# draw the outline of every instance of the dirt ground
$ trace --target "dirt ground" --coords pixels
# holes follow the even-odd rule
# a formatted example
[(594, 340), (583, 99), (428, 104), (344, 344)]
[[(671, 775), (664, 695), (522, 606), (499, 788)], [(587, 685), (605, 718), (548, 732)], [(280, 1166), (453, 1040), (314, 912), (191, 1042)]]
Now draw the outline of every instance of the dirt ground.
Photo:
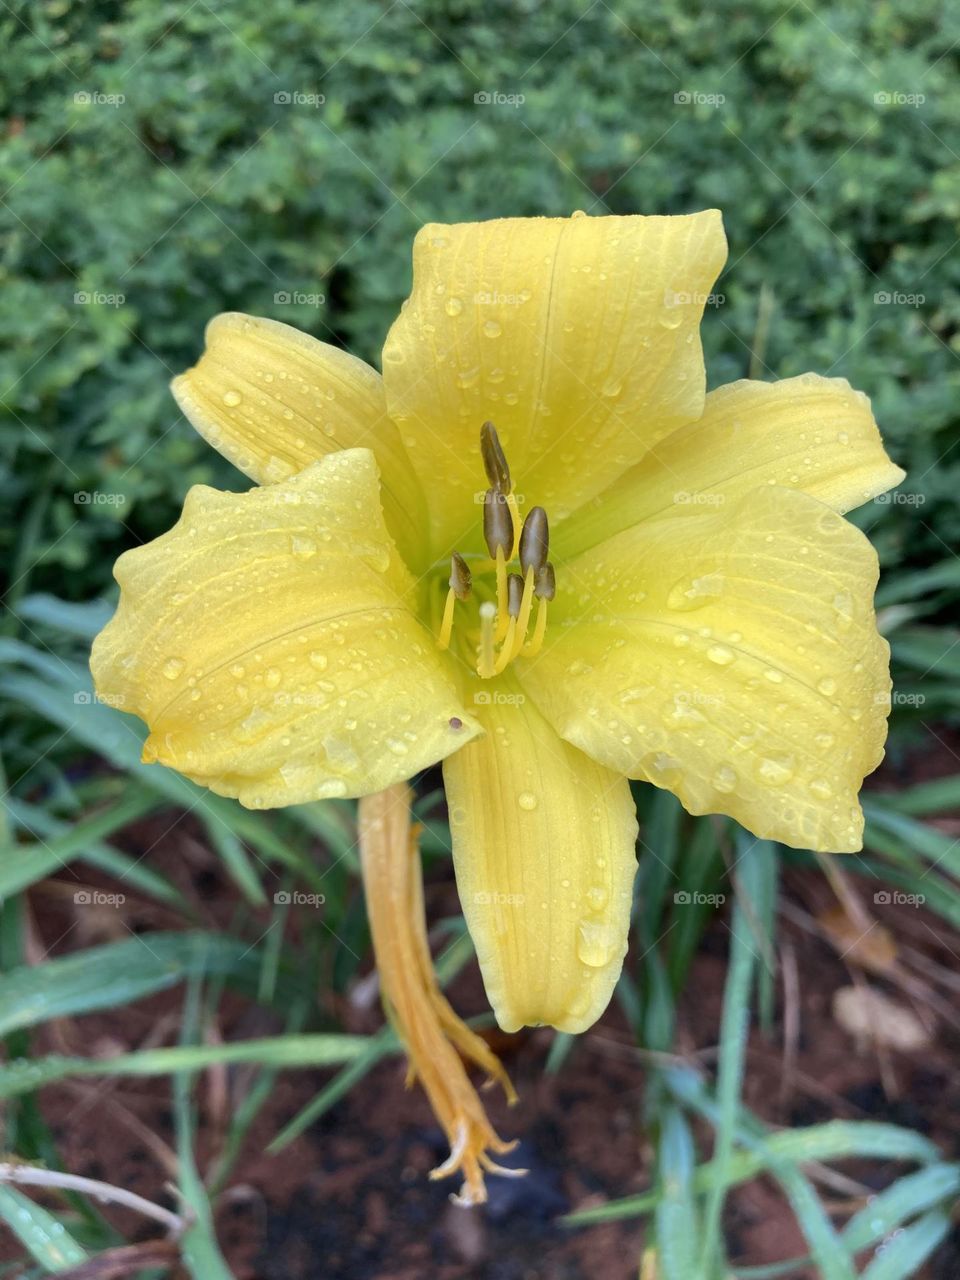
[[(276, 1158), (262, 1154), (267, 1142), (330, 1078), (329, 1071), (284, 1072), (245, 1144), (229, 1186), (217, 1205), (218, 1232), (237, 1280), (422, 1280), (625, 1280), (636, 1277), (645, 1231), (638, 1219), (571, 1231), (557, 1222), (563, 1213), (643, 1190), (650, 1185), (652, 1153), (641, 1122), (646, 1069), (617, 1008), (611, 1008), (592, 1032), (580, 1038), (557, 1077), (542, 1071), (553, 1033), (546, 1030), (493, 1039), (522, 1097), (512, 1110), (490, 1093), (491, 1117), (502, 1136), (521, 1139), (512, 1161), (531, 1170), (524, 1180), (490, 1179), (490, 1202), (480, 1210), (460, 1210), (447, 1201), (451, 1185), (428, 1182), (427, 1172), (447, 1155), (444, 1142), (420, 1091), (405, 1092), (400, 1061), (384, 1062), (317, 1124)], [(744, 1100), (772, 1125), (805, 1125), (833, 1117), (885, 1120), (914, 1127), (937, 1142), (947, 1158), (960, 1158), (960, 1031), (924, 1009), (934, 1031), (927, 1044), (907, 1052), (859, 1042), (833, 1016), (834, 992), (851, 984), (851, 968), (815, 921), (833, 900), (820, 874), (790, 872), (782, 888), (786, 909), (780, 934), (783, 971), (772, 1034), (752, 1032)], [(173, 1142), (169, 1087), (164, 1080), (80, 1081), (44, 1089), (40, 1103), (65, 1167), (168, 1204)], [(51, 1025), (37, 1036), (37, 1050), (100, 1055), (172, 1041), (183, 995), (176, 990), (120, 1010)], [(731, 1194), (724, 1222), (733, 1264), (762, 1265), (805, 1252), (803, 1241), (777, 1185), (763, 1177)], [(710, 1069), (721, 1009), (729, 933), (720, 914), (705, 937), (680, 1006), (677, 1049)], [(921, 909), (887, 920), (901, 956), (948, 971), (960, 956), (960, 939)], [(250, 1068), (206, 1073), (199, 1090), (200, 1169), (220, 1147), (224, 1117), (246, 1090)], [(875, 1161), (841, 1168), (845, 1178), (820, 1185), (827, 1206), (842, 1223), (866, 1189), (880, 1190), (904, 1168)], [(46, 885), (32, 894), (35, 934), (48, 947), (62, 934), (71, 909), (66, 895)], [(279, 1030), (237, 997), (226, 998), (221, 1034), (229, 1040)], [(960, 1274), (960, 1230), (956, 1229), (918, 1280), (955, 1280)], [(480, 978), (473, 965), (451, 987), (452, 1003), (466, 1016), (486, 1010)], [(188, 889), (186, 863), (173, 839), (158, 847), (155, 866)], [(431, 919), (457, 910), (452, 887), (446, 882), (426, 887)], [(128, 1241), (144, 1240), (155, 1234), (142, 1219), (104, 1208)], [(381, 1020), (376, 1009), (356, 1017), (352, 1031), (374, 1031)], [(0, 1237), (0, 1262), (17, 1256), (9, 1240)], [(82, 946), (75, 931), (55, 952)], [(878, 779), (881, 787), (906, 780), (889, 774)], [(942, 771), (925, 761), (924, 777)]]

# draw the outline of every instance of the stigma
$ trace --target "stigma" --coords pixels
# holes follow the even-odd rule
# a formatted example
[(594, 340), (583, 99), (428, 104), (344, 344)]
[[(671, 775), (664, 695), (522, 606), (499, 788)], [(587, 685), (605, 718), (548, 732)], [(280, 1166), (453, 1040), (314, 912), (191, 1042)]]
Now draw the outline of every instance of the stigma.
[[(493, 422), (484, 422), (480, 432), (480, 450), (489, 487), (483, 495), (483, 537), (491, 561), (480, 563), (479, 570), (492, 571), (494, 582), (489, 588), (484, 582), (484, 596), (477, 607), (476, 673), (484, 680), (501, 674), (518, 656), (533, 657), (541, 650), (546, 630), (548, 602), (554, 598), (556, 588), (555, 569), (549, 559), (549, 521), (544, 507), (534, 506), (522, 521), (506, 457)], [(457, 602), (469, 601), (474, 591), (474, 578), (464, 558), (456, 552), (451, 555), (448, 589), (438, 635), (438, 647), (448, 649), (453, 634)]]

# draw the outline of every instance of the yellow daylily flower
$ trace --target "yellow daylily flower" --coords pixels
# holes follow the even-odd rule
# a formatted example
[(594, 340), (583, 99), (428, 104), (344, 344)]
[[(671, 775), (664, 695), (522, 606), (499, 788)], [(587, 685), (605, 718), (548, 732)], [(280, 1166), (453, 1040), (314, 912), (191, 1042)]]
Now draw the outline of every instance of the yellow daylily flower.
[(897, 484), (904, 474), (887, 459), (867, 399), (842, 381), (811, 374), (774, 383), (738, 382), (707, 395), (698, 324), (727, 249), (718, 212), (686, 216), (534, 218), (424, 228), (415, 239), (413, 291), (385, 341), (382, 377), (354, 357), (271, 320), (225, 314), (210, 322), (202, 360), (172, 384), (178, 403), (199, 431), (260, 485), (239, 496), (196, 487), (172, 531), (117, 561), (120, 608), (93, 648), (97, 688), (148, 723), (144, 759), (161, 762), (250, 807), (271, 807), (336, 796), (360, 797), (361, 862), (386, 1005), (452, 1144), (443, 1172), (465, 1171), (464, 1200), (481, 1200), (491, 1153), (503, 1150), (467, 1080), (460, 1053), (511, 1089), (497, 1062), (445, 1003), (430, 969), (405, 779), (442, 760), (459, 892), (492, 1006), (504, 1030), (545, 1022), (571, 1033), (587, 1029), (607, 1006), (627, 948), (637, 829), (629, 778), (671, 789), (691, 813), (728, 813), (758, 835), (827, 852), (861, 847), (860, 782), (881, 760), (889, 698), (888, 652), (873, 619), (876, 554), (843, 513)]

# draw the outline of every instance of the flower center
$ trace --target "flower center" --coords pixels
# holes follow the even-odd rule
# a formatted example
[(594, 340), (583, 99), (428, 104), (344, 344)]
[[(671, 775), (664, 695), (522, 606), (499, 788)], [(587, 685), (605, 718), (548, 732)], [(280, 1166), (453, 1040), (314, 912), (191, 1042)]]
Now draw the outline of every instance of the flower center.
[[(452, 553), (448, 590), (438, 637), (438, 647), (446, 650), (450, 644), (457, 601), (468, 601), (473, 594), (479, 601), (476, 626), (467, 632), (476, 631), (477, 673), (484, 680), (500, 674), (517, 656), (534, 656), (541, 648), (545, 634), (548, 602), (555, 596), (555, 571), (548, 559), (549, 527), (545, 509), (535, 506), (521, 523), (517, 498), (513, 492), (509, 468), (494, 424), (485, 422), (480, 433), (481, 453), (489, 485), (483, 501), (483, 536), (491, 559), (476, 566), (479, 572), (495, 576), (491, 585), (477, 583), (462, 555)], [(527, 638), (535, 598), (538, 608), (532, 634)], [(520, 572), (513, 571), (510, 565), (518, 559)]]

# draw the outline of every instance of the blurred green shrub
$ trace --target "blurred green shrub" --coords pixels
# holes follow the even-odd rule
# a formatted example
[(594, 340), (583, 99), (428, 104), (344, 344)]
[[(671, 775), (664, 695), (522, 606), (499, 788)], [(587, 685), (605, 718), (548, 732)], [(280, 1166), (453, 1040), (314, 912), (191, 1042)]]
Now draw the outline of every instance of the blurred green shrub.
[[(171, 525), (188, 485), (245, 483), (190, 432), (166, 390), (168, 377), (194, 360), (209, 316), (229, 307), (273, 315), (376, 361), (383, 335), (408, 287), (410, 239), (421, 222), (572, 211), (677, 212), (717, 204), (725, 213), (731, 252), (719, 307), (708, 309), (704, 331), (711, 382), (753, 374), (769, 378), (811, 369), (842, 374), (871, 394), (892, 452), (910, 473), (903, 492), (915, 496), (865, 512), (887, 567), (929, 564), (960, 541), (960, 450), (957, 445), (960, 175), (958, 52), (960, 17), (931, 0), (899, 6), (736, 4), (492, 0), (480, 10), (463, 0), (316, 6), (242, 0), (225, 6), (15, 0), (1, 8), (6, 134), (0, 153), (0, 271), (1, 555), (16, 598), (30, 589), (81, 600), (109, 590), (111, 564), (120, 550)], [(78, 503), (76, 493), (118, 496)], [(281, 300), (320, 294), (325, 302)]]

